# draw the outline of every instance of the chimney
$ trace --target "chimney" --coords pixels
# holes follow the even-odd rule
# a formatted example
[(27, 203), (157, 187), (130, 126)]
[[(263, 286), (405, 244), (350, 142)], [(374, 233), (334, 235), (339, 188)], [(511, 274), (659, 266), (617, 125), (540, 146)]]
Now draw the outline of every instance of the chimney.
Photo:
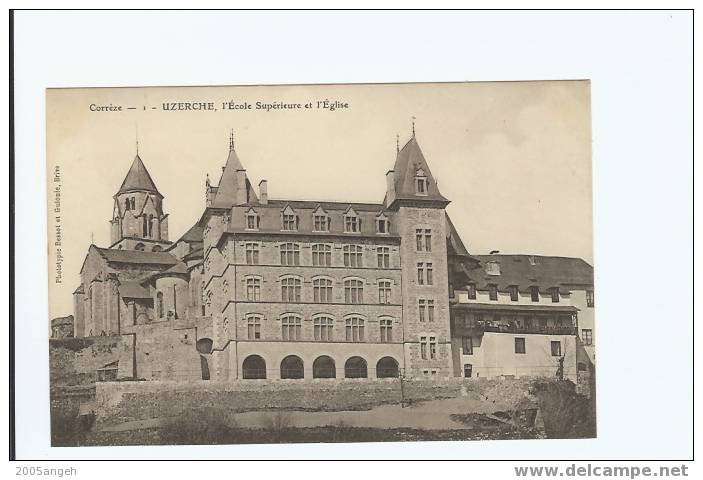
[(236, 205), (241, 205), (246, 204), (248, 200), (246, 180), (246, 170), (237, 170), (235, 176), (236, 183), (235, 188), (235, 199)]
[(386, 175), (387, 192), (386, 195), (386, 207), (390, 206), (396, 198), (395, 186), (394, 181), (395, 183), (395, 176), (393, 170), (389, 170)]
[(267, 182), (265, 179), (260, 181), (259, 186), (259, 200), (262, 205), (267, 205), (268, 203)]

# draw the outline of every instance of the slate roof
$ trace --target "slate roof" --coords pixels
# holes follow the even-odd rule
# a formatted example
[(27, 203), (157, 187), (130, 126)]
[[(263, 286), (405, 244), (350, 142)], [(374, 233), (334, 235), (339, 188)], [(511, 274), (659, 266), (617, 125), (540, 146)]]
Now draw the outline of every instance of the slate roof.
[[(530, 286), (539, 286), (541, 292), (546, 293), (550, 288), (561, 287), (567, 292), (570, 286), (586, 286), (593, 285), (593, 267), (581, 258), (516, 254), (495, 254), (493, 255), (472, 255), (482, 263), (478, 268), (470, 270), (466, 273), (476, 284), (477, 289), (486, 289), (489, 284), (496, 284), (501, 291), (506, 291), (510, 285), (517, 285), (520, 291), (529, 291)], [(500, 275), (488, 275), (484, 269), (487, 262), (498, 262), (500, 269)]]
[(204, 228), (199, 226), (195, 224), (185, 233), (181, 236), (179, 240), (173, 244), (176, 244), (182, 241), (190, 243), (203, 242), (203, 236)]
[(174, 265), (180, 260), (168, 252), (151, 252), (131, 250), (110, 249), (106, 248), (95, 247), (99, 254), (109, 262), (121, 263), (144, 264)]
[(124, 298), (153, 298), (149, 291), (149, 289), (143, 286), (138, 282), (124, 282), (119, 285), (118, 289), (120, 294)]
[[(230, 207), (236, 204), (236, 194), (237, 190), (236, 173), (239, 170), (245, 170), (233, 147), (230, 147), (229, 154), (219, 182), (215, 196), (212, 203), (212, 207), (219, 208), (225, 208)], [(258, 199), (247, 177), (245, 180), (245, 187), (247, 190), (247, 203), (258, 203)]]
[[(283, 208), (287, 205), (294, 209), (314, 209), (319, 206), (324, 210), (341, 210), (345, 211), (350, 207), (359, 212), (379, 212), (385, 210), (385, 206), (381, 203), (360, 203), (346, 202), (324, 201), (290, 200), (272, 199), (268, 201), (268, 206), (275, 208)], [(262, 205), (261, 207), (267, 207)]]
[[(413, 136), (400, 150), (397, 155), (394, 167), (394, 182), (396, 198), (401, 199), (449, 201), (439, 193), (436, 181), (433, 176), (415, 137)], [(428, 180), (428, 190), (427, 195), (417, 195), (415, 188), (415, 179), (418, 168), (421, 168)]]
[(161, 195), (158, 191), (150, 175), (138, 154), (136, 155), (130, 168), (117, 193), (126, 193), (136, 191), (147, 191)]
[(463, 243), (450, 218), (445, 211), (445, 216), (447, 224), (447, 236), (448, 246), (450, 246), (453, 251), (447, 253), (452, 253), (456, 255), (467, 256), (471, 256)]

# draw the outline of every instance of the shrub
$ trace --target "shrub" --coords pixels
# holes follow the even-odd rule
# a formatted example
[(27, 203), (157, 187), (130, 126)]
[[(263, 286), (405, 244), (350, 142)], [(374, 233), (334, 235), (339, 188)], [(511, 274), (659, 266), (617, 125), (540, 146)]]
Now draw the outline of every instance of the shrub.
[(544, 381), (535, 383), (534, 390), (543, 419), (545, 431), (547, 438), (595, 438), (596, 428), (595, 417), (591, 402), (587, 397), (577, 394), (575, 386), (570, 380), (564, 381)]

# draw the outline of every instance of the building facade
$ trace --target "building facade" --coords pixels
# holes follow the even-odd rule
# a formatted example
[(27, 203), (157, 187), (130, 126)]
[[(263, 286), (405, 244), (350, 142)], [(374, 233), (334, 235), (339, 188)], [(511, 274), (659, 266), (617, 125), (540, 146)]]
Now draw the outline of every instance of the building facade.
[[(579, 308), (568, 301), (579, 286), (586, 293), (593, 280), (572, 278), (551, 285), (539, 284), (546, 299), (554, 286), (564, 300), (557, 302), (494, 300), (507, 294), (502, 281), (495, 290), (483, 280), (495, 259), (470, 255), (444, 209), (450, 203), (441, 193), (414, 135), (397, 153), (393, 169), (387, 172), (385, 197), (379, 204), (271, 199), (265, 179), (254, 189), (230, 139), (229, 153), (217, 186), (206, 180), (204, 212), (194, 226), (175, 242), (169, 241), (163, 198), (138, 155), (116, 195), (111, 224), (112, 244), (107, 249), (91, 245), (81, 270), (81, 283), (74, 294), (76, 336), (121, 335), (130, 340), (119, 363), (119, 377), (194, 379), (265, 379), (421, 377), (520, 375), (554, 375), (534, 346), (547, 341), (554, 361), (570, 374), (576, 349)], [(552, 331), (524, 329), (523, 353), (507, 355), (505, 334), (484, 321), (498, 312), (550, 318)], [(529, 276), (518, 281), (518, 297), (524, 296)]]

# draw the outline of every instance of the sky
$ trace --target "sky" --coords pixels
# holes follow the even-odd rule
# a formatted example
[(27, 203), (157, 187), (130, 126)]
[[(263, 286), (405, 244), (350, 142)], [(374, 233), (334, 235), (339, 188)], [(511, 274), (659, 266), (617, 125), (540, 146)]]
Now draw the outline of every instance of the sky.
[[(414, 116), (416, 137), (442, 194), (451, 201), (447, 210), (470, 253), (483, 254), (493, 251), (579, 257), (593, 264), (590, 85), (588, 81), (548, 81), (540, 82), (494, 82), (288, 86), (47, 89), (47, 142), (50, 318), (72, 313), (72, 293), (80, 282), (79, 271), (90, 244), (109, 246), (113, 198), (135, 157), (138, 138), (140, 156), (163, 196), (165, 212), (169, 214), (169, 238), (175, 241), (201, 216), (205, 205), (205, 175), (216, 185), (228, 153), (230, 129), (234, 131), (235, 148), (253, 186), (266, 178), (270, 198), (364, 202), (381, 202), (385, 193), (385, 173), (394, 166), (397, 135), (402, 146), (410, 138)], [(58, 166), (61, 173), (62, 284), (55, 283), (53, 170)], [(163, 103), (212, 102), (216, 111), (164, 110)], [(256, 110), (256, 103), (300, 103), (300, 109)], [(329, 109), (316, 107), (325, 100), (347, 104), (348, 108)], [(122, 106), (122, 111), (91, 111), (91, 106)], [(248, 101), (252, 109), (223, 109), (223, 101), (239, 106)]]

